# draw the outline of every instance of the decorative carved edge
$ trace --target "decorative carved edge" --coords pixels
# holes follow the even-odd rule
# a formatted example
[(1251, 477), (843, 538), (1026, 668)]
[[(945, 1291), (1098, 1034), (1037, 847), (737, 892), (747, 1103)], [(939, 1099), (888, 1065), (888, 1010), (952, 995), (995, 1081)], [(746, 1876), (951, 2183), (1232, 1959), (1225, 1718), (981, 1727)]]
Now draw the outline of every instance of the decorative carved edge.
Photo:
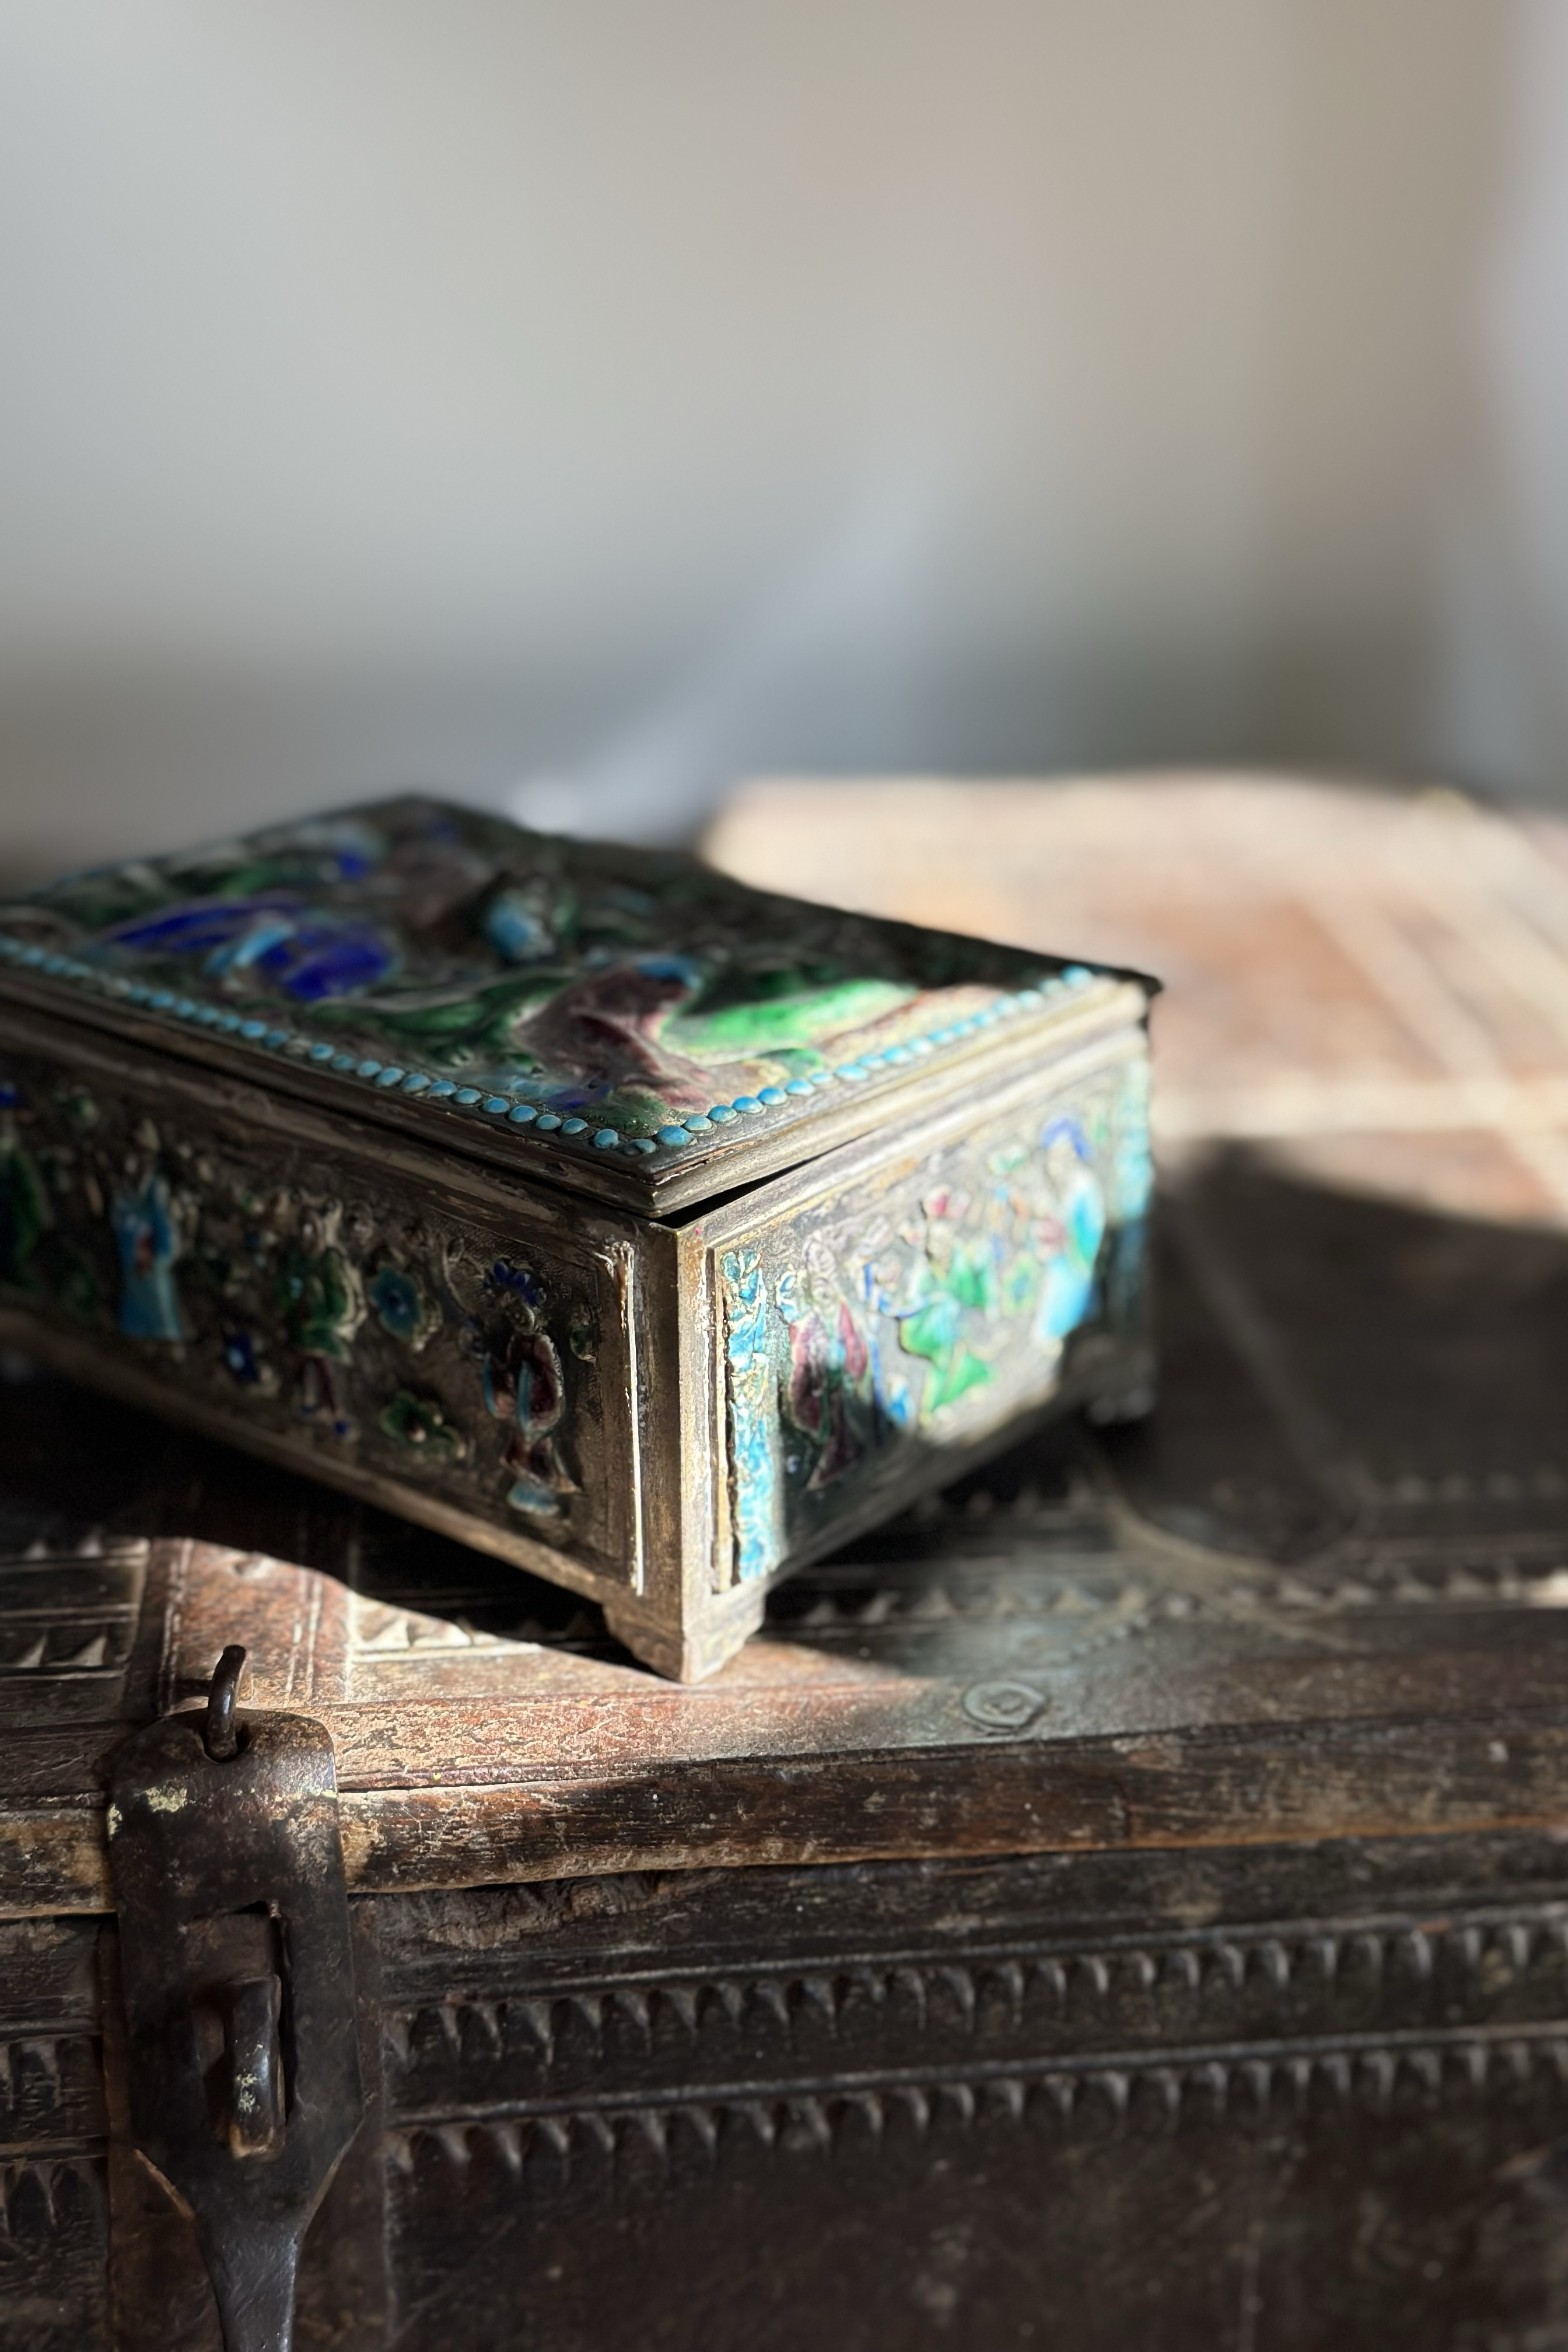
[(9, 1631), (17, 1646), (10, 1657), (0, 1656), (0, 1675), (24, 1675), (34, 1680), (87, 1675), (114, 1678), (123, 1676), (135, 1632), (132, 1612), (90, 1612), (75, 1620), (61, 1614), (44, 1621), (31, 1621), (18, 1630), (16, 1618), (0, 1613), (0, 1636)]
[(611, 2021), (651, 2049), (658, 2027), (668, 2018), (688, 2044), (696, 2042), (714, 2009), (736, 2027), (758, 2011), (793, 2037), (797, 2021), (809, 2018), (836, 2034), (847, 2005), (857, 1998), (878, 2009), (900, 1997), (923, 2032), (938, 2000), (971, 2032), (984, 2001), (1001, 2000), (1019, 2027), (1027, 1999), (1044, 1990), (1060, 2016), (1100, 2012), (1114, 1992), (1152, 1998), (1163, 1988), (1238, 1996), (1250, 1979), (1280, 1992), (1305, 1976), (1331, 1996), (1352, 1966), (1376, 1982), (1396, 1976), (1416, 1991), (1440, 1972), (1457, 1973), (1466, 1993), (1480, 1990), (1489, 1969), (1513, 1980), (1546, 1954), (1568, 1974), (1568, 1904), (1448, 1916), (1439, 1927), (1410, 1918), (1269, 1924), (1242, 1932), (1197, 1930), (1162, 1940), (1106, 1939), (1089, 1947), (1033, 1943), (962, 1958), (931, 1953), (823, 1959), (740, 1970), (610, 1981), (483, 1999), (462, 1996), (387, 2009), (382, 2024), (393, 2071), (416, 2072), (420, 2043), (484, 2063), (500, 2054), (511, 2021), (521, 2020), (548, 2070), (564, 2031), (588, 2032), (591, 2055), (605, 2058)]
[(994, 1028), (1029, 1015), (1048, 1036), (1048, 1022), (1107, 982), (1138, 978), (1109, 967), (1056, 962), (1023, 950), (993, 950), (1012, 960), (1016, 988), (997, 987), (992, 1003), (934, 1025), (904, 1043), (819, 1069), (809, 1081), (798, 1079), (721, 1102), (694, 1123), (673, 1111), (653, 1136), (629, 1134), (580, 1117), (563, 1119), (526, 1081), (501, 1082), (501, 1090), (459, 1084), (438, 1067), (433, 1071), (388, 1061), (291, 1024), (276, 1003), (269, 1017), (124, 975), (0, 930), (0, 965), (23, 978), (18, 1002), (26, 1008), (35, 990), (47, 1011), (82, 1014), (84, 1005), (110, 1009), (109, 1036), (121, 1034), (115, 1013), (150, 1029), (158, 1048), (177, 1050), (193, 1039), (217, 1045), (219, 1067), (235, 1053), (239, 1075), (267, 1084), (268, 1066), (302, 1070), (360, 1109), (396, 1096), (441, 1142), (464, 1125), (482, 1125), (526, 1146), (547, 1142), (552, 1150), (639, 1156), (690, 1150), (695, 1160), (723, 1165), (736, 1155), (723, 1150), (728, 1124), (754, 1118), (801, 1127), (812, 1141), (822, 1122), (823, 1097), (868, 1085), (874, 1097), (906, 1092), (909, 1071), (929, 1055), (959, 1061)]
[[(142, 1586), (150, 1549), (146, 1539), (106, 1540), (94, 1529), (71, 1545), (37, 1540), (21, 1552), (0, 1549), (0, 1676), (25, 1675), (31, 1682), (55, 1677), (122, 1677), (129, 1659), (141, 1607)], [(93, 1594), (63, 1595), (49, 1591), (49, 1574), (87, 1569), (107, 1588)]]
[(1237, 1574), (1234, 1561), (1215, 1558), (1229, 1573), (1223, 1589), (1201, 1590), (1190, 1573), (1179, 1582), (1154, 1554), (1086, 1559), (1081, 1568), (1055, 1568), (1037, 1553), (981, 1557), (963, 1562), (962, 1579), (889, 1584), (882, 1568), (840, 1578), (851, 1590), (819, 1589), (806, 1577), (811, 1603), (774, 1628), (776, 1638), (851, 1636), (858, 1641), (880, 1630), (1008, 1621), (1080, 1621), (1092, 1637), (1099, 1621), (1118, 1620), (1117, 1632), (1142, 1630), (1159, 1618), (1254, 1623), (1277, 1611), (1289, 1621), (1360, 1609), (1533, 1605), (1567, 1590), (1562, 1538), (1552, 1539), (1538, 1566), (1511, 1555), (1507, 1562), (1452, 1559), (1450, 1546), (1434, 1547), (1429, 1561), (1407, 1543), (1344, 1561), (1327, 1559), (1298, 1570)]
[(89, 2026), (50, 2027), (35, 2031), (5, 2027), (0, 2043), (0, 2111), (16, 2105), (25, 2075), (29, 2069), (47, 2083), (51, 2096), (58, 2095), (63, 2079), (62, 2053), (68, 2047), (85, 2048), (96, 2073), (100, 2061), (100, 2042), (96, 2032)]
[(32, 2234), (57, 2234), (78, 2225), (84, 2217), (107, 2228), (106, 2155), (99, 2151), (75, 2150), (0, 2158), (0, 2231), (8, 2238), (24, 2238)]
[(1265, 2118), (1287, 2101), (1300, 2115), (1318, 2100), (1374, 2116), (1386, 2114), (1401, 2090), (1430, 2101), (1542, 2084), (1553, 2093), (1568, 2093), (1568, 2021), (1536, 2030), (1460, 2028), (1426, 2033), (1183, 2048), (963, 2068), (879, 2071), (841, 2078), (725, 2084), (695, 2097), (680, 2090), (487, 2113), (455, 2113), (407, 2118), (383, 2136), (383, 2157), (393, 2173), (412, 2176), (426, 2148), (447, 2170), (466, 2172), (481, 2152), (521, 2179), (531, 2157), (548, 2153), (567, 2168), (581, 2152), (620, 2160), (630, 2141), (640, 2139), (667, 2169), (681, 2129), (712, 2159), (737, 2130), (765, 2147), (832, 2155), (853, 2132), (874, 2143), (899, 2124), (922, 2137), (937, 2122), (1122, 2126), (1137, 2113), (1171, 2126), (1195, 2116), (1210, 2121)]

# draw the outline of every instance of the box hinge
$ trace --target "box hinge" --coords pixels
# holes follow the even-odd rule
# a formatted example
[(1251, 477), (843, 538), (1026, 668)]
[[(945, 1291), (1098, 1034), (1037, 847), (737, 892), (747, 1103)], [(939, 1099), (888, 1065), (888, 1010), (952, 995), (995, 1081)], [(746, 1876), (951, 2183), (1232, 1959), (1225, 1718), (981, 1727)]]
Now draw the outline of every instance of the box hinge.
[(244, 1649), (224, 1650), (205, 1707), (169, 1715), (125, 1741), (111, 1760), (108, 1826), (127, 2030), (128, 2103), (135, 2147), (193, 2218), (216, 2294), (226, 2352), (289, 2352), (298, 2257), (304, 2231), (363, 2112), (350, 1934), (332, 1743), (323, 1725), (294, 1713), (235, 1711)]

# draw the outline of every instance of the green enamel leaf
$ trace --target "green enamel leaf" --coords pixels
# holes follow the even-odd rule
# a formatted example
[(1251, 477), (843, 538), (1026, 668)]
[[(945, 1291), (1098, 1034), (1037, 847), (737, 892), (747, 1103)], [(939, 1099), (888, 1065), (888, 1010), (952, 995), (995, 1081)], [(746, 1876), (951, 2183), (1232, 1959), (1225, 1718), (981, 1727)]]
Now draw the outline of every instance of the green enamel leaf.
[(948, 1282), (953, 1297), (963, 1306), (994, 1313), (999, 1300), (995, 1265), (990, 1248), (984, 1243), (954, 1249)]
[(992, 1367), (968, 1349), (962, 1349), (952, 1363), (934, 1367), (926, 1402), (926, 1411), (934, 1412), (956, 1402), (970, 1391), (990, 1381), (993, 1377)]
[(671, 1019), (663, 1032), (666, 1042), (679, 1051), (696, 1055), (741, 1057), (809, 1045), (875, 1022), (912, 999), (912, 989), (882, 980), (864, 979), (774, 995), (757, 1002), (733, 1003), (706, 1013), (689, 1013)]
[(956, 1346), (961, 1327), (962, 1310), (952, 1297), (940, 1296), (900, 1320), (900, 1342), (907, 1352), (936, 1361)]

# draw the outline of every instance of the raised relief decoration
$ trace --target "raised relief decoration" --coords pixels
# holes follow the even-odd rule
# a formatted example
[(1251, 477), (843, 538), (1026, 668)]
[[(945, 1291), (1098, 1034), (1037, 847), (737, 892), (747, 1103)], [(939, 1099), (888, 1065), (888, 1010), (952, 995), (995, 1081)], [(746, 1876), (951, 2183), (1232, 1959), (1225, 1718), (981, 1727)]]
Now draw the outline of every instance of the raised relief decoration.
[(408, 1206), (329, 1169), (296, 1168), (286, 1183), (217, 1134), (176, 1129), (104, 1090), (90, 1093), (57, 1069), (11, 1057), (14, 1075), (0, 1089), (0, 1288), (57, 1310), (68, 1325), (122, 1342), (182, 1388), (220, 1395), (264, 1427), (307, 1433), (318, 1446), (372, 1462), (552, 1541), (585, 1533), (573, 1426), (573, 1394), (591, 1386), (595, 1305), (556, 1258), (550, 1276), (435, 1216), (409, 1216)]
[[(682, 856), (540, 836), (471, 811), (410, 798), (161, 859), (131, 861), (68, 877), (0, 908), (0, 961), (366, 1088), (442, 1106), (584, 1151), (658, 1159), (710, 1146), (970, 1042), (990, 1024), (1026, 1013), (1091, 982), (1089, 970), (912, 927), (884, 924), (747, 889)], [(156, 1246), (160, 1206), (145, 1191), (127, 1194), (128, 1247)]]
[(764, 1584), (845, 1530), (942, 1482), (1024, 1413), (1052, 1402), (1114, 1412), (1147, 1404), (1151, 1356), (1140, 1264), (1147, 1193), (1147, 980), (753, 891), (684, 856), (537, 835), (480, 813), (411, 797), (68, 877), (0, 907), (0, 1319), (11, 1343), (600, 1599), (615, 1635), (662, 1672), (700, 1678), (759, 1623)]
[(1135, 1313), (1152, 1181), (1147, 1144), (1147, 1065), (1129, 1061), (1030, 1115), (985, 1123), (935, 1155), (909, 1189), (847, 1199), (721, 1256), (735, 1577), (742, 1581), (770, 1574), (841, 1489), (866, 1483), (906, 1452), (1046, 1401), (1058, 1386), (1068, 1343), (1094, 1324), (1123, 1325)]

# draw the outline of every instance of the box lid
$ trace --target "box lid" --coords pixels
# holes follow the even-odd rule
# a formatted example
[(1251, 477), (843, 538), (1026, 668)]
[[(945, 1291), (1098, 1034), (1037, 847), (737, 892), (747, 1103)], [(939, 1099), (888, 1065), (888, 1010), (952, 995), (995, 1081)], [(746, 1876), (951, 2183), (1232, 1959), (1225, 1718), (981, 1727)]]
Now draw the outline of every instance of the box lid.
[(273, 1088), (402, 1128), (432, 1142), (646, 1210), (683, 1208), (849, 1141), (989, 1068), (1003, 1071), (1110, 1018), (1140, 1015), (1155, 983), (1139, 976), (847, 912), (750, 888), (683, 855), (546, 836), (455, 804), (408, 796), (256, 833), (202, 849), (78, 872), (0, 907), (0, 991)]

